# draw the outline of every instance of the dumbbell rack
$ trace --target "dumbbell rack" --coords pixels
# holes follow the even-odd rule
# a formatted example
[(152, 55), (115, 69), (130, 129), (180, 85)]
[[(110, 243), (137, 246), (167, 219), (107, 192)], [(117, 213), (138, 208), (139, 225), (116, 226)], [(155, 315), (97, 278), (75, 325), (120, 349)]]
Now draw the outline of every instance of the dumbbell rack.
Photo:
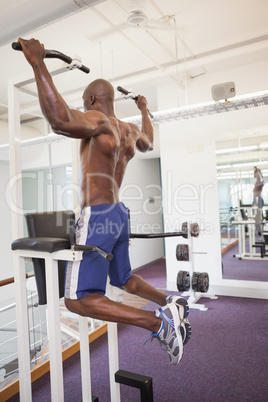
[[(214, 295), (209, 295), (205, 293), (203, 293), (197, 292), (193, 290), (192, 285), (189, 290), (182, 293), (182, 296), (185, 297), (189, 296), (188, 301), (189, 308), (198, 309), (201, 311), (205, 311), (209, 309), (204, 305), (206, 304), (196, 304), (199, 300), (200, 298), (205, 297), (212, 299), (217, 299), (218, 297)], [(194, 258), (193, 245), (193, 238), (190, 233), (190, 227), (191, 226), (187, 225), (188, 235), (189, 258), (189, 269), (191, 281), (192, 284), (192, 277), (194, 272), (193, 256)]]

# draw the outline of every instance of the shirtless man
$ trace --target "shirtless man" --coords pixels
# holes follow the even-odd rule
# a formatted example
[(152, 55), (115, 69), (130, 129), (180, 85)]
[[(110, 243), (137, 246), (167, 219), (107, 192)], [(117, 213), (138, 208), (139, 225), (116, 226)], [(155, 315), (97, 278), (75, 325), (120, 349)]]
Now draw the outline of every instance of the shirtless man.
[(254, 201), (256, 197), (261, 197), (262, 190), (265, 184), (265, 181), (262, 174), (261, 170), (255, 166), (254, 169), (254, 176), (256, 179), (255, 185), (253, 191), (253, 195)]
[[(26, 59), (32, 67), (36, 81), (40, 105), (43, 113), (55, 133), (74, 138), (81, 139), (80, 155), (81, 159), (81, 214), (76, 226), (76, 243), (81, 244), (90, 244), (98, 246), (113, 254), (113, 259), (110, 263), (94, 252), (84, 252), (82, 261), (68, 263), (66, 269), (65, 304), (69, 310), (78, 314), (102, 320), (139, 326), (151, 331), (152, 337), (157, 339), (165, 346), (172, 364), (178, 364), (183, 354), (183, 346), (191, 336), (191, 327), (187, 318), (189, 310), (186, 300), (178, 296), (168, 296), (154, 288), (137, 275), (131, 273), (129, 257), (129, 226), (127, 209), (123, 203), (119, 201), (119, 191), (128, 161), (134, 156), (136, 148), (143, 152), (153, 149), (153, 128), (148, 115), (146, 98), (139, 96), (136, 102), (142, 116), (142, 130), (133, 124), (128, 124), (118, 120), (114, 112), (114, 89), (110, 83), (102, 79), (94, 80), (85, 90), (83, 96), (85, 112), (70, 109), (58, 92), (44, 62), (45, 52), (43, 46), (35, 39), (27, 40), (19, 39)], [(128, 306), (108, 299), (105, 295), (107, 275), (109, 275), (111, 284), (134, 294), (152, 301), (162, 306), (155, 311), (147, 311)]]

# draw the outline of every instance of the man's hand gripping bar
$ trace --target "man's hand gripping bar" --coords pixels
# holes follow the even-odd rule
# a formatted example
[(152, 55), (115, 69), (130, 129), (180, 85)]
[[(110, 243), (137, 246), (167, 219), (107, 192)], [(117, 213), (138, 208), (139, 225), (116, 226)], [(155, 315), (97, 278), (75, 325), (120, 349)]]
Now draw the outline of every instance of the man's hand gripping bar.
[[(57, 58), (63, 61), (68, 64), (73, 64), (74, 68), (77, 68), (86, 73), (89, 73), (90, 71), (91, 70), (87, 67), (83, 65), (77, 60), (73, 59), (70, 57), (58, 51), (54, 50), (49, 50), (45, 49), (45, 54), (46, 52), (45, 58)], [(20, 43), (18, 42), (13, 42), (12, 44), (12, 48), (15, 50), (22, 51), (22, 47)]]
[[(130, 91), (129, 91), (124, 88), (120, 86), (119, 87), (118, 85), (117, 90), (120, 92), (125, 95), (129, 95), (130, 98), (136, 101), (137, 101), (138, 97)], [(154, 118), (154, 117), (147, 108), (147, 111), (150, 117), (153, 118)]]

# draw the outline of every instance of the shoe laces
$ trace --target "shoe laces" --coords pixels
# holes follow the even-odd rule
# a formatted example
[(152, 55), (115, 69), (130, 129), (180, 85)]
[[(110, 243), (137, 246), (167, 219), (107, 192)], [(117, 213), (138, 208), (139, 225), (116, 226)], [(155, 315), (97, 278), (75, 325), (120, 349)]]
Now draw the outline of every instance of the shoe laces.
[(169, 348), (168, 344), (161, 340), (160, 339), (158, 336), (151, 336), (151, 337), (147, 339), (144, 343), (144, 345), (148, 343), (149, 342), (153, 342), (154, 339), (157, 339), (159, 341), (160, 347), (163, 351), (167, 351), (171, 349)]

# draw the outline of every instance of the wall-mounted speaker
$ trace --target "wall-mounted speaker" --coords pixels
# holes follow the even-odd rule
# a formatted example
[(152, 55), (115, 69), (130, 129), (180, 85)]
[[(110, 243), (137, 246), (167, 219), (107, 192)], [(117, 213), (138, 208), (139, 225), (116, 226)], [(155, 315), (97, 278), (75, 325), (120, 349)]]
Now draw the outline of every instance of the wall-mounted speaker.
[(212, 97), (214, 101), (225, 100), (235, 96), (236, 94), (235, 86), (234, 82), (228, 82), (226, 83), (225, 83), (214, 85), (211, 87)]

